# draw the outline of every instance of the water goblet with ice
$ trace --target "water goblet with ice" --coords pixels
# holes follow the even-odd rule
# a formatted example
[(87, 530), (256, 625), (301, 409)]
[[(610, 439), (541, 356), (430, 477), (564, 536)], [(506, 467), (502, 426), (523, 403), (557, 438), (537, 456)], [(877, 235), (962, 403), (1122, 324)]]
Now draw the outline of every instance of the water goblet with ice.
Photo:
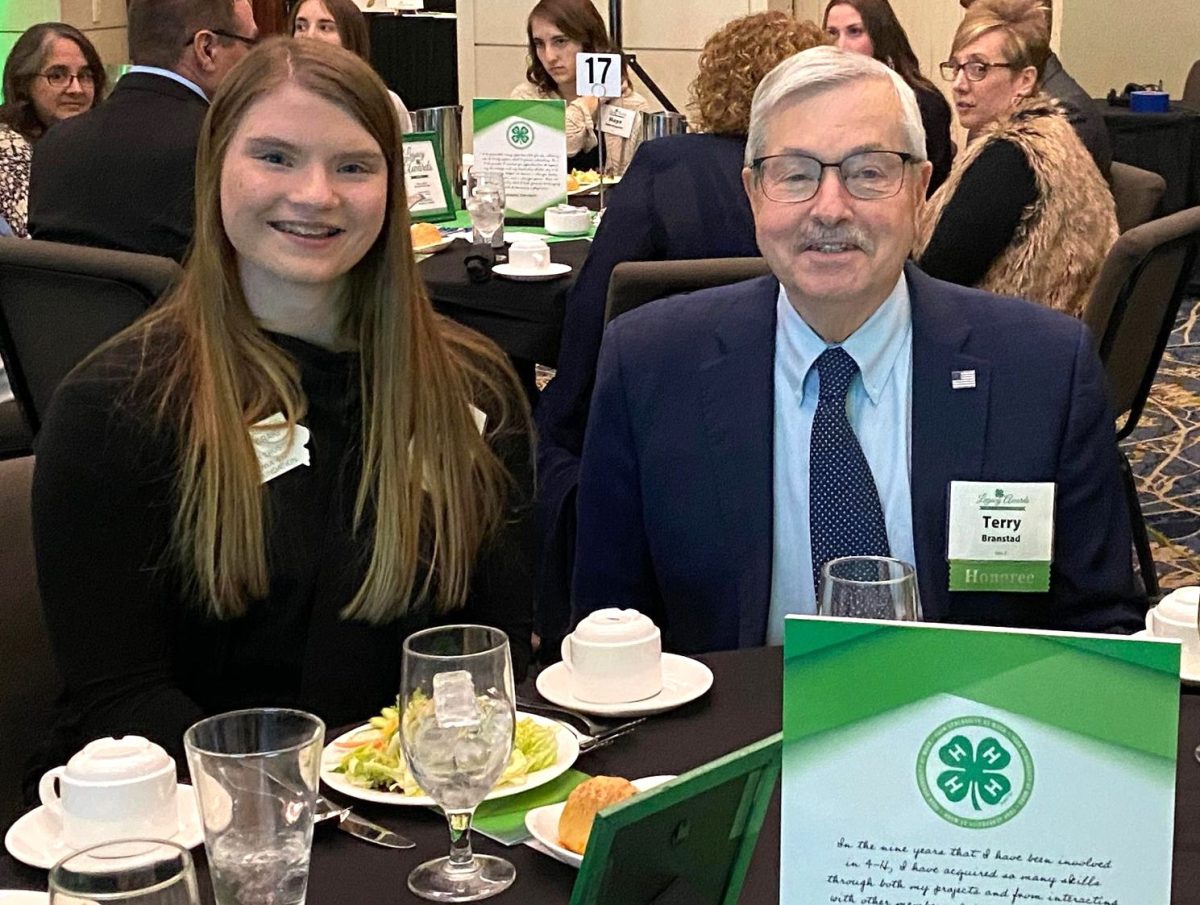
[(409, 874), (408, 889), (422, 898), (445, 902), (466, 902), (486, 898), (505, 890), (515, 879), (515, 867), (503, 858), (473, 854), (469, 832), (474, 811), (498, 781), (512, 754), (515, 718), (512, 669), (507, 636), (497, 629), (471, 625), (457, 625), (430, 629), (410, 636), (404, 643), (402, 670), (400, 736), (406, 761), (421, 789), (443, 808), (449, 823), (451, 842), (450, 855), (423, 863)]

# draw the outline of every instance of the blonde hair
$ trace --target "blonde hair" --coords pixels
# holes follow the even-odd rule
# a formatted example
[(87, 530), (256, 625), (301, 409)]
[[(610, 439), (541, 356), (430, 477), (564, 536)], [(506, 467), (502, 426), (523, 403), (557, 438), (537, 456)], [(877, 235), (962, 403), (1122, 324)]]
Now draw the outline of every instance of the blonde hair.
[[(225, 231), (220, 208), (221, 171), (233, 135), (250, 106), (284, 84), (292, 84), (342, 108), (370, 134), (385, 155), (388, 175), (388, 207), (379, 237), (347, 275), (340, 338), (359, 351), (359, 387), (362, 401), (361, 474), (354, 509), (354, 531), (366, 533), (365, 578), (341, 615), (377, 624), (404, 614), (412, 603), (430, 599), (439, 613), (461, 606), (466, 600), (474, 559), (481, 545), (504, 518), (511, 478), (487, 441), (514, 433), (530, 443), (528, 409), (508, 362), (490, 342), (435, 315), (415, 270), (405, 196), (400, 137), (392, 105), (381, 79), (353, 53), (320, 41), (274, 38), (254, 49), (231, 72), (215, 95), (199, 141), (195, 195), (196, 229), (179, 283), (161, 304), (109, 344), (165, 337), (172, 344), (162, 364), (139, 368), (132, 394), (149, 396), (158, 417), (178, 432), (177, 495), (171, 547), (194, 591), (213, 615), (224, 618), (244, 614), (249, 599), (265, 597), (269, 589), (261, 470), (247, 428), (281, 410), (291, 429), (304, 417), (306, 405), (296, 364), (261, 331), (249, 309), (238, 278), (237, 255)], [(488, 437), (481, 436), (468, 406), (473, 403), (489, 414)]]
[(693, 118), (699, 131), (721, 134), (746, 135), (749, 127), (751, 104), (755, 90), (765, 75), (779, 63), (798, 52), (830, 42), (829, 36), (813, 22), (799, 20), (780, 11), (769, 11), (744, 16), (729, 22), (707, 39), (699, 57), (699, 70), (689, 89), (689, 106), (694, 111)]
[(964, 48), (986, 34), (995, 31), (1003, 33), (1005, 62), (1012, 64), (1016, 71), (1030, 66), (1035, 67), (1039, 83), (1050, 52), (1050, 35), (1051, 9), (1046, 0), (976, 0), (968, 9), (956, 32), (951, 49), (951, 55), (957, 54)]

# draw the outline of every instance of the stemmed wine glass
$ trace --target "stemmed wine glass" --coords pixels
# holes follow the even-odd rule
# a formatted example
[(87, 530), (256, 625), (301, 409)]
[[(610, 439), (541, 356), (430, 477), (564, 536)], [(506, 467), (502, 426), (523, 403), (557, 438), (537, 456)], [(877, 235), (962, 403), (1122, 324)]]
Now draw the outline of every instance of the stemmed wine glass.
[(915, 572), (910, 564), (889, 557), (871, 556), (853, 556), (833, 559), (824, 564), (822, 571), (818, 609), (819, 615), (880, 620), (920, 621), (921, 616)]
[(515, 719), (513, 678), (508, 639), (501, 630), (477, 625), (454, 625), (426, 630), (407, 637), (403, 646), (400, 735), (404, 756), (420, 788), (444, 810), (449, 823), (451, 842), (450, 855), (421, 864), (409, 874), (408, 888), (419, 897), (444, 902), (469, 902), (495, 895), (510, 886), (517, 875), (512, 864), (502, 858), (473, 854), (470, 839), (471, 823), (475, 809), (496, 784), (509, 761), (513, 747)]
[(503, 174), (497, 171), (491, 171), (472, 168), (468, 174), (466, 205), (473, 226), (485, 243), (490, 245), (497, 230), (502, 228), (506, 201)]
[(200, 899), (193, 862), (188, 851), (174, 842), (158, 840), (131, 840), (100, 844), (66, 856), (51, 869), (48, 880), (50, 905), (78, 905), (91, 902), (120, 903), (127, 905), (199, 905)]

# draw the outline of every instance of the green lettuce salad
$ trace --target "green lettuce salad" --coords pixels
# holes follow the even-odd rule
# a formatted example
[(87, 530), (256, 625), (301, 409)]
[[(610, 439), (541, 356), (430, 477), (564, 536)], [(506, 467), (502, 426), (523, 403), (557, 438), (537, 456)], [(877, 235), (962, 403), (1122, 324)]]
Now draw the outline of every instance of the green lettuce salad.
[[(413, 796), (424, 795), (407, 766), (401, 747), (399, 729), (400, 713), (398, 706), (383, 708), (380, 715), (370, 719), (370, 726), (336, 745), (347, 750), (333, 771), (343, 774), (348, 783), (358, 787)], [(514, 748), (508, 764), (498, 781), (497, 786), (523, 783), (529, 774), (553, 765), (559, 756), (556, 731), (553, 727), (540, 725), (532, 717), (518, 717), (515, 728)], [(415, 699), (409, 704), (410, 714), (417, 708), (428, 706), (430, 702)]]

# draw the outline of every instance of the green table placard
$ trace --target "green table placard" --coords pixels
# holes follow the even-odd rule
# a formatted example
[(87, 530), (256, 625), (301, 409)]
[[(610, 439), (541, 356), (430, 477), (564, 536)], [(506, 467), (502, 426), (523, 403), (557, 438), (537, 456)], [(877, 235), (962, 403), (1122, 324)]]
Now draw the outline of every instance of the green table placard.
[(554, 780), (523, 793), (483, 802), (476, 811), (473, 820), (473, 829), (504, 845), (515, 845), (532, 838), (525, 825), (525, 814), (536, 808), (565, 801), (574, 788), (590, 776), (585, 773), (575, 770), (569, 770)]
[(1043, 903), (1169, 905), (1179, 698), (1179, 645), (1114, 636), (790, 617), (785, 626), (781, 897), (783, 903), (873, 903), (877, 905), (994, 905), (998, 903)]
[(473, 103), (473, 169), (503, 172), (506, 202), (506, 222), (522, 221), (540, 223), (546, 208), (566, 201), (566, 104), (560, 99), (500, 99), (474, 98)]

